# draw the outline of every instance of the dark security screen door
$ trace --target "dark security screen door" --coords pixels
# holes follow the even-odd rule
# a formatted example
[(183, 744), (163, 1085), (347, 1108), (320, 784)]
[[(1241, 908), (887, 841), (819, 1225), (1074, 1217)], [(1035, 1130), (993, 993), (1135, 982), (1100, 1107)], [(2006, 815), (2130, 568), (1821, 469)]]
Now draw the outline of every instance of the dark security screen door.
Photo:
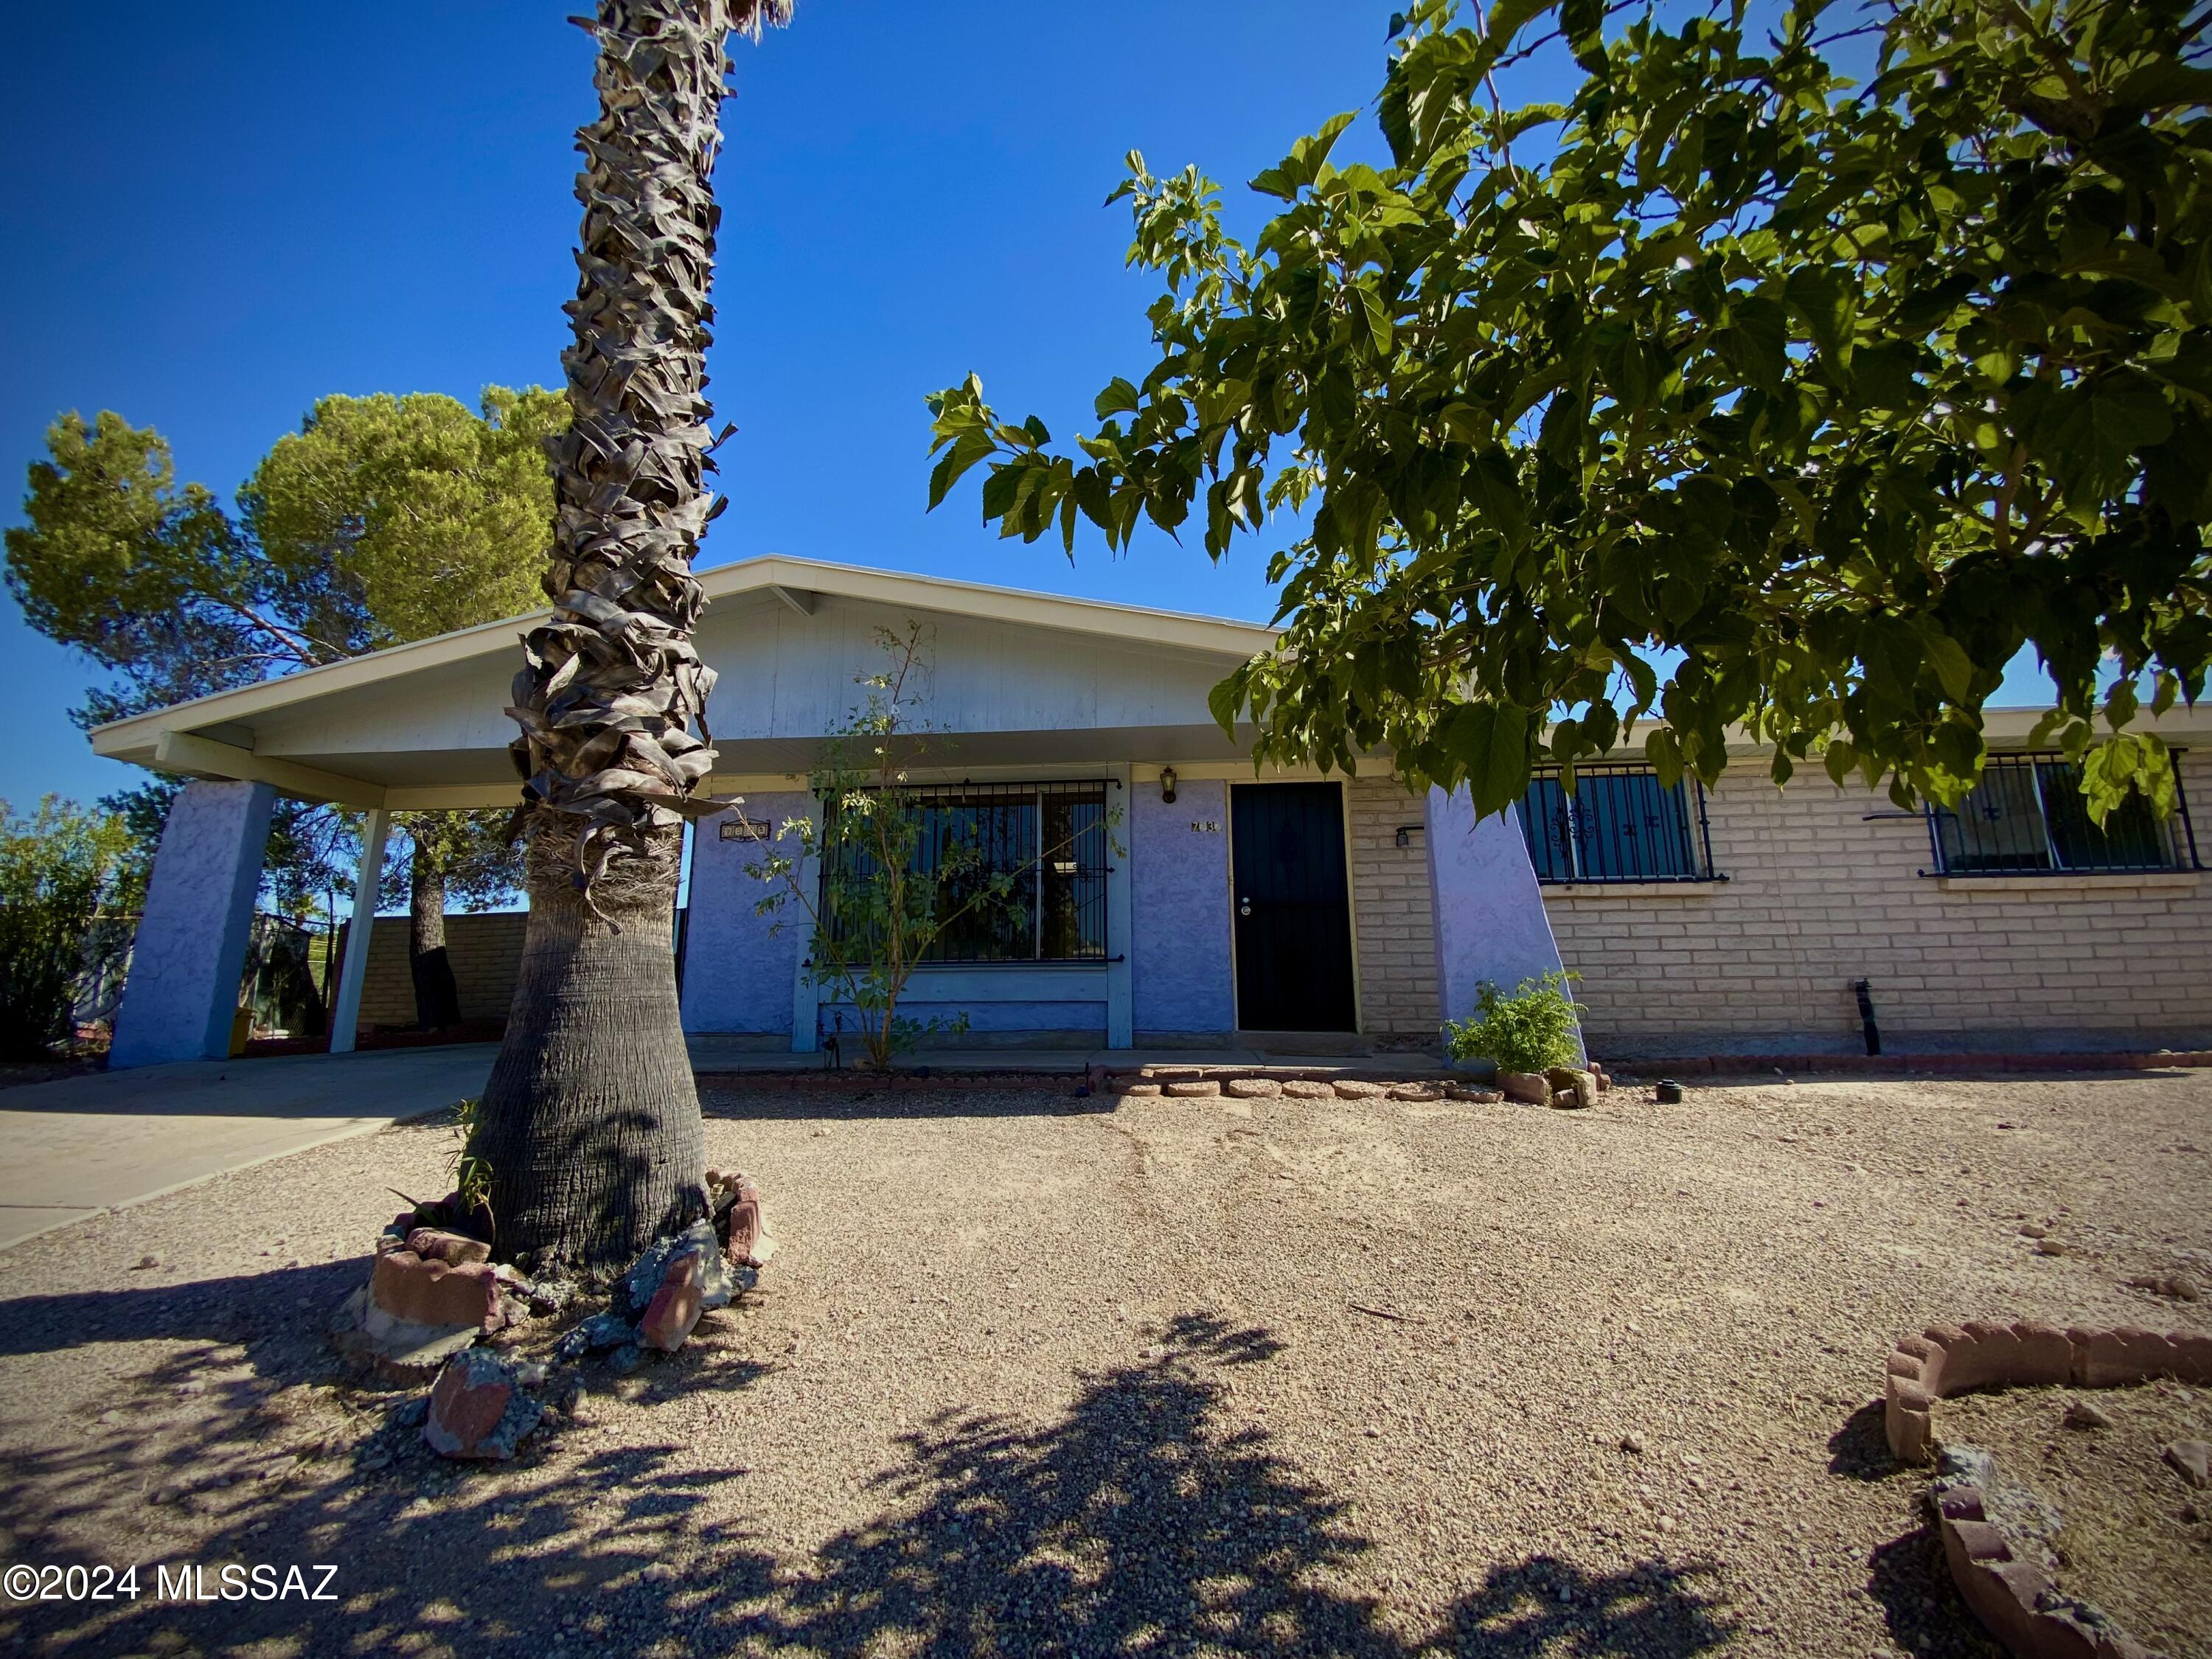
[(1335, 783), (1234, 785), (1231, 798), (1232, 870), (1239, 1024), (1246, 1030), (1277, 1031), (1351, 1031), (1356, 1027), (1352, 948), (1340, 789)]

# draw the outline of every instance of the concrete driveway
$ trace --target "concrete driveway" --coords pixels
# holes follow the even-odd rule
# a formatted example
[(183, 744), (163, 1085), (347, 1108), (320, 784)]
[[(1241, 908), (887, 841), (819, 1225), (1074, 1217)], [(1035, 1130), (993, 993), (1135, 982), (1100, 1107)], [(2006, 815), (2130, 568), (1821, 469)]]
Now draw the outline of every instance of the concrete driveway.
[(126, 1206), (224, 1173), (436, 1110), (483, 1092), (497, 1046), (483, 1044), (353, 1054), (165, 1064), (112, 1073), (93, 1073), (0, 1091), (0, 1249), (105, 1208)]

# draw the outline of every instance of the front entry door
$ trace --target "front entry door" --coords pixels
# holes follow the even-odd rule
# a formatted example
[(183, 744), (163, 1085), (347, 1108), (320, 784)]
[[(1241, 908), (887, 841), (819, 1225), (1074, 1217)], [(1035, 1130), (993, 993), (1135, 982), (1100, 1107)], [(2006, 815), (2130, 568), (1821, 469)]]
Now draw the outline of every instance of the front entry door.
[(1333, 782), (1231, 786), (1232, 868), (1238, 1021), (1242, 1029), (1270, 1031), (1351, 1031), (1357, 1026), (1340, 786)]

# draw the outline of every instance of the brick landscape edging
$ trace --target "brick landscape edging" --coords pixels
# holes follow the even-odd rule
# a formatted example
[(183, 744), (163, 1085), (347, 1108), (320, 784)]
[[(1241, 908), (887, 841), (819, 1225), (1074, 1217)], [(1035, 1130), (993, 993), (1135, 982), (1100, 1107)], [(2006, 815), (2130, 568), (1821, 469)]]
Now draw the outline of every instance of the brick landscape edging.
[(918, 1092), (1077, 1087), (1087, 1083), (1092, 1091), (1121, 1095), (1251, 1098), (1331, 1097), (1364, 1100), (1496, 1102), (1498, 1091), (1463, 1077), (1401, 1078), (1333, 1068), (1176, 1066), (1147, 1067), (1139, 1072), (1071, 1071), (932, 1071), (927, 1077), (910, 1072), (880, 1073), (816, 1066), (798, 1069), (696, 1070), (700, 1081), (788, 1090)]
[(1498, 1091), (1458, 1078), (1395, 1079), (1370, 1074), (1353, 1075), (1340, 1072), (1287, 1069), (1151, 1067), (1139, 1073), (1110, 1073), (1105, 1085), (1114, 1094), (1136, 1097), (1164, 1097), (1179, 1099), (1331, 1098), (1351, 1101), (1435, 1102), (1447, 1100), (1493, 1103), (1503, 1098)]
[(2165, 1375), (2191, 1383), (2212, 1383), (2212, 1334), (2182, 1332), (2163, 1334), (2136, 1328), (2064, 1329), (2031, 1320), (2008, 1324), (1974, 1319), (1959, 1326), (1934, 1326), (1899, 1343), (1887, 1359), (1884, 1425), (1891, 1450), (1900, 1463), (1926, 1462), (1933, 1452), (1931, 1408), (1936, 1400), (1979, 1388), (2049, 1385), (2102, 1388), (2129, 1385)]
[(2000, 1528), (1989, 1521), (1980, 1486), (1960, 1481), (1941, 1484), (1933, 1495), (1944, 1553), (1954, 1583), (1972, 1611), (2017, 1659), (2156, 1659), (2156, 1656), (2112, 1626), (2093, 1609), (2064, 1595), (2041, 1567), (2014, 1556)]
[[(1972, 1319), (1957, 1326), (1933, 1326), (1898, 1343), (1887, 1361), (1885, 1428), (1892, 1453), (1902, 1463), (1926, 1462), (1933, 1452), (1932, 1406), (1937, 1399), (1990, 1387), (2055, 1385), (2095, 1388), (2125, 1386), (2166, 1376), (2191, 1383), (2212, 1383), (2212, 1334), (2181, 1332), (2162, 1334), (2139, 1328), (2063, 1328), (2030, 1320), (2008, 1324)], [(1988, 1521), (1978, 1485), (1948, 1481), (1933, 1493), (1947, 1563), (1961, 1595), (1982, 1622), (2021, 1659), (2149, 1659), (2148, 1651), (2109, 1626), (2086, 1623), (2039, 1565), (2015, 1557), (1997, 1527)]]

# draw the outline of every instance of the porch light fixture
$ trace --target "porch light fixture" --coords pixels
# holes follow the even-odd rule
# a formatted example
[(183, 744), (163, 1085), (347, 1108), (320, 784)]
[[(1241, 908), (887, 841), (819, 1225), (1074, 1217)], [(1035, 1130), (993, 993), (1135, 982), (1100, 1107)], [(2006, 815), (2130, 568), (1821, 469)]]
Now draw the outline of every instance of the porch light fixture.
[(1396, 828), (1395, 834), (1395, 845), (1400, 848), (1410, 848), (1413, 844), (1413, 838), (1424, 832), (1425, 825), (1402, 825)]
[(1159, 776), (1164, 804), (1174, 804), (1176, 799), (1176, 774), (1172, 767), (1162, 767)]

